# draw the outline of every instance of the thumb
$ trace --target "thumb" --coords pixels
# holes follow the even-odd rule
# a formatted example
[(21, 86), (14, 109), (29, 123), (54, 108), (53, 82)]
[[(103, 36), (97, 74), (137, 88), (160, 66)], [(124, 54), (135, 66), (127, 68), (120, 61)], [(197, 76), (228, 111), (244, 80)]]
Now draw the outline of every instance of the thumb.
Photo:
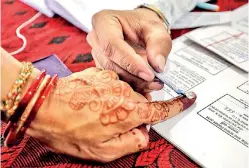
[(166, 64), (167, 56), (169, 55), (172, 45), (172, 43), (170, 35), (168, 34), (164, 24), (158, 23), (156, 23), (152, 25), (150, 24), (149, 26), (148, 24), (143, 26), (142, 32), (145, 44), (146, 44), (146, 52), (148, 61), (153, 68), (154, 69), (158, 72), (163, 72)]

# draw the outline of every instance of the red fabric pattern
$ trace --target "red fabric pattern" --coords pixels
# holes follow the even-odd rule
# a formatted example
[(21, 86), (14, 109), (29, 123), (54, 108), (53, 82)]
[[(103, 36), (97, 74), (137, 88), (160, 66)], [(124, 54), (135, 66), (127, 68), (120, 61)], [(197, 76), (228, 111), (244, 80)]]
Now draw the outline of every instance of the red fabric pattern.
[[(131, 167), (144, 167), (153, 168), (157, 167), (164, 168), (194, 168), (198, 166), (173, 146), (154, 131), (150, 130), (150, 144), (147, 150), (132, 155), (126, 156), (111, 163), (105, 164), (76, 159), (69, 156), (59, 155), (49, 151), (41, 144), (36, 140), (30, 137), (25, 136), (20, 145), (9, 149), (1, 146), (1, 163), (2, 167), (45, 167), (50, 168), (54, 167), (61, 168), (97, 168), (102, 167), (106, 168)], [(60, 17), (49, 18), (43, 15), (20, 31), (27, 38), (27, 45), (24, 51), (14, 56), (21, 61), (34, 61), (55, 53), (66, 65), (72, 72), (80, 71), (95, 65), (90, 52), (91, 48), (86, 41), (86, 33), (76, 28)], [(18, 49), (22, 46), (22, 41), (16, 36), (15, 32), (18, 27), (37, 13), (38, 12), (16, 0), (1, 0), (1, 21), (2, 25), (1, 38), (1, 46), (9, 52), (12, 52)], [(231, 10), (246, 3), (248, 0), (219, 0), (218, 3), (222, 10)], [(185, 30), (172, 31), (172, 37), (173, 39), (191, 30), (190, 28)], [(1, 123), (1, 133), (6, 125)]]

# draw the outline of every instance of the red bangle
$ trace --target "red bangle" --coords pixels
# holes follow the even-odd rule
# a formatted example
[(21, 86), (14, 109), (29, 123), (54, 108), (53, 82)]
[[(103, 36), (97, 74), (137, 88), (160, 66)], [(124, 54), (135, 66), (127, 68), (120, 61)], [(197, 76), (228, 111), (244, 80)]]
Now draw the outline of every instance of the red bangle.
[(25, 133), (27, 129), (28, 128), (35, 117), (39, 109), (42, 105), (44, 102), (44, 101), (46, 98), (50, 93), (52, 89), (55, 85), (56, 84), (58, 75), (56, 73), (52, 78), (47, 86), (40, 96), (32, 110), (30, 115), (27, 120), (22, 129), (19, 136), (23, 136)]
[(46, 74), (46, 72), (47, 71), (43, 70), (33, 83), (31, 85), (23, 98), (20, 103), (18, 107), (10, 118), (8, 122), (5, 130), (3, 134), (3, 137), (6, 138), (8, 134), (8, 133), (13, 125), (13, 124), (17, 122), (20, 117), (23, 113), (28, 103), (34, 95), (41, 81), (42, 81)]

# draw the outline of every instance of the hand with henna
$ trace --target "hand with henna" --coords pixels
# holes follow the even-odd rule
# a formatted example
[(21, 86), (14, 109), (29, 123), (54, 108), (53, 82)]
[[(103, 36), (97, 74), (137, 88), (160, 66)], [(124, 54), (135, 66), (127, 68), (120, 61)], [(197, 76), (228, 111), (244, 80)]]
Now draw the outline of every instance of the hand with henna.
[(181, 112), (189, 107), (195, 102), (196, 98), (194, 93), (186, 94), (189, 96), (181, 96), (168, 101), (152, 102), (148, 102), (146, 98), (134, 91), (127, 83), (120, 81), (117, 74), (112, 71), (106, 70), (101, 70), (97, 68), (91, 68), (84, 71), (76, 73), (68, 77), (60, 79), (52, 92), (39, 110), (27, 131), (27, 134), (37, 139), (46, 145), (50, 149), (56, 152), (71, 155), (80, 158), (105, 162), (109, 162), (128, 154), (142, 150), (147, 147), (149, 136), (144, 124), (154, 124), (165, 120)]

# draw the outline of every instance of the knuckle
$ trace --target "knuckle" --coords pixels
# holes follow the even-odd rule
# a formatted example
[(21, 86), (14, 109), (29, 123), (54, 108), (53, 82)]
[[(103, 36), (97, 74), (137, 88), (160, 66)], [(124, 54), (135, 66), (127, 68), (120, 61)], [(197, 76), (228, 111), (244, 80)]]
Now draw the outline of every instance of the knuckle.
[(137, 71), (137, 67), (134, 63), (130, 61), (125, 57), (121, 57), (120, 62), (120, 66), (125, 69), (129, 72), (133, 74), (135, 74)]
[(134, 64), (130, 62), (130, 63), (127, 64), (127, 70), (132, 73), (135, 74), (137, 70), (137, 68)]
[(115, 50), (113, 45), (110, 41), (106, 41), (105, 43), (104, 41), (103, 48), (103, 52), (104, 56), (112, 58), (115, 54)]
[(97, 22), (98, 19), (103, 17), (104, 15), (105, 17), (106, 11), (107, 10), (102, 10), (96, 13), (92, 16), (92, 22), (93, 24)]
[(115, 72), (116, 72), (116, 68), (114, 62), (113, 62), (109, 60), (105, 62), (107, 63), (104, 64), (104, 69), (107, 70), (111, 70)]
[(100, 12), (97, 13), (95, 13), (92, 17), (92, 21), (91, 19), (92, 22), (93, 27), (95, 25), (97, 21), (100, 16)]
[(104, 9), (99, 12), (101, 14), (108, 14), (112, 12), (113, 11), (108, 9)]
[(99, 22), (97, 21), (103, 20), (101, 21), (105, 20), (105, 21), (112, 16), (113, 12), (112, 10), (105, 9), (103, 10), (102, 10), (96, 13), (92, 16), (92, 23), (93, 27)]
[(118, 77), (117, 73), (113, 72), (115, 71), (109, 70), (105, 70), (101, 73), (109, 74), (110, 75), (112, 79), (118, 79)]

